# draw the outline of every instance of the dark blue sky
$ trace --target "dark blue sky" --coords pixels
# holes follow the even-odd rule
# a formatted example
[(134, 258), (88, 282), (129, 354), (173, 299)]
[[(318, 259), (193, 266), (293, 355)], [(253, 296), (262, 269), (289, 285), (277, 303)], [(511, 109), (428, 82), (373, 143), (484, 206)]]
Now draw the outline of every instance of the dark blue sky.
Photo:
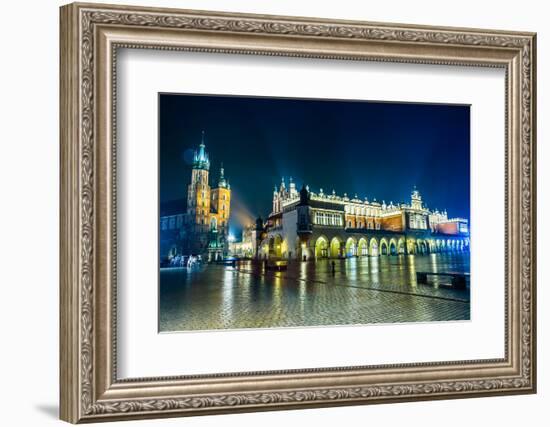
[(210, 177), (211, 186), (217, 183), (220, 163), (224, 164), (226, 177), (230, 182), (234, 198), (233, 209), (247, 211), (252, 216), (265, 216), (270, 212), (273, 187), (280, 184), (281, 176), (292, 176), (299, 187), (305, 182), (314, 192), (321, 188), (328, 193), (334, 189), (338, 193), (389, 202), (409, 201), (412, 188), (415, 184), (429, 208), (447, 209), (449, 216), (470, 218), (470, 106), (352, 101), (159, 94), (160, 143), (160, 200), (164, 202), (185, 197), (191, 174), (189, 155), (200, 144), (201, 130), (205, 131), (206, 148), (211, 160)]

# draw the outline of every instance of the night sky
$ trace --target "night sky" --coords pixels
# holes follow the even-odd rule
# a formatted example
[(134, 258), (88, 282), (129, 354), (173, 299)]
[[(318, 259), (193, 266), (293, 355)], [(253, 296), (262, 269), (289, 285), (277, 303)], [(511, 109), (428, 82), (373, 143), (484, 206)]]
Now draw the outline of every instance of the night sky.
[(206, 149), (210, 157), (210, 185), (215, 187), (222, 161), (232, 190), (232, 209), (236, 214), (233, 221), (242, 216), (252, 219), (260, 215), (264, 218), (270, 213), (274, 185), (279, 186), (282, 177), (293, 177), (298, 189), (306, 182), (315, 193), (321, 188), (328, 194), (334, 189), (339, 196), (346, 192), (348, 196), (397, 202), (410, 201), (410, 193), (415, 184), (429, 208), (447, 209), (449, 217), (463, 217), (469, 219), (470, 181), (470, 106), (351, 101), (159, 94), (160, 144), (160, 203), (185, 197), (191, 174), (192, 151), (198, 147), (204, 129)]

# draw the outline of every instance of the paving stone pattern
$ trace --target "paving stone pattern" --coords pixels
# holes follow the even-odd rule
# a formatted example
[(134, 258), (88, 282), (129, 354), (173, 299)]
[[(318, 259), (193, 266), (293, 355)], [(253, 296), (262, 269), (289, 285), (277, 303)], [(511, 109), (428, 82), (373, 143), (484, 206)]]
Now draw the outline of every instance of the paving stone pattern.
[(469, 282), (466, 290), (459, 291), (443, 286), (450, 278), (430, 277), (430, 285), (416, 284), (416, 272), (469, 272), (469, 254), (454, 254), (410, 255), (352, 258), (334, 261), (334, 273), (331, 260), (323, 260), (303, 262), (291, 261), (286, 272), (265, 271), (263, 266), (245, 260), (234, 266), (208, 265), (195, 269), (162, 269), (160, 273), (160, 332), (223, 329), (266, 328), (406, 322), (454, 321), (470, 319)]

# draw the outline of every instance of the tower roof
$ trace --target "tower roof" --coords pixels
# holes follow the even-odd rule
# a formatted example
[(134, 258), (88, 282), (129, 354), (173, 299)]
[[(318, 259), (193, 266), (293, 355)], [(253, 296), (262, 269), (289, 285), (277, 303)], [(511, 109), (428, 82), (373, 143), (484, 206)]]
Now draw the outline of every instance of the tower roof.
[(205, 149), (204, 138), (205, 133), (206, 132), (202, 131), (201, 144), (199, 145), (199, 149), (195, 151), (194, 155), (193, 164), (193, 169), (200, 169), (209, 170), (210, 164), (209, 158), (207, 153)]
[(218, 183), (218, 187), (223, 188), (228, 188), (228, 183), (225, 178), (224, 175), (224, 170), (223, 163), (221, 163), (220, 171), (220, 175)]

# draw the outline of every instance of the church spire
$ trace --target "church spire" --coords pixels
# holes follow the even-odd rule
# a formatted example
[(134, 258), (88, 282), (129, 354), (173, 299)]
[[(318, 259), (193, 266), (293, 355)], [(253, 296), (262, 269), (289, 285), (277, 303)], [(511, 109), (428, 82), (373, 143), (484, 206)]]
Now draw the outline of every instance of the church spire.
[(194, 154), (193, 167), (195, 169), (202, 169), (209, 170), (210, 164), (209, 158), (207, 153), (206, 153), (204, 140), (205, 136), (205, 133), (203, 129), (201, 137), (201, 142), (199, 146), (199, 150), (196, 150)]
[(224, 176), (224, 172), (223, 161), (221, 164), (220, 171), (220, 175), (218, 185), (218, 187), (225, 188), (229, 187), (228, 186), (228, 184)]

